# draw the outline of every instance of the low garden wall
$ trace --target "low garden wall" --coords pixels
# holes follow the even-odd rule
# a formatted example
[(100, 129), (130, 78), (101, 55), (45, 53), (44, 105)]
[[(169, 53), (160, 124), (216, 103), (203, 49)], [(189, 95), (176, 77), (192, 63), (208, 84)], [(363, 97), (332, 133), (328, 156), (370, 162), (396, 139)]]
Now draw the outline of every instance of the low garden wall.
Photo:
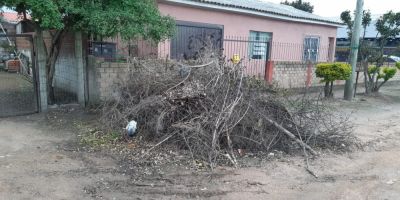
[[(321, 81), (321, 79), (316, 77), (315, 70), (318, 63), (304, 62), (297, 62), (275, 61), (270, 61), (267, 66), (267, 70), (266, 79), (269, 83), (277, 84), (278, 87), (291, 89), (292, 88), (317, 87), (325, 85)], [(364, 74), (360, 67), (358, 67), (359, 71), (358, 76), (358, 83), (363, 85), (364, 81)], [(400, 69), (393, 78), (388, 82), (393, 82), (400, 81)], [(340, 86), (345, 84), (345, 81), (336, 81), (335, 84)]]
[(92, 56), (90, 56), (88, 60), (88, 95), (89, 103), (95, 104), (114, 96), (117, 91), (116, 90), (118, 82), (123, 78), (128, 71), (128, 63), (118, 63), (106, 62), (99, 60)]
[[(98, 103), (112, 97), (116, 94), (116, 87), (118, 83), (125, 75), (128, 71), (128, 63), (119, 63), (105, 62), (94, 57), (90, 56), (88, 59), (88, 94), (89, 104)], [(317, 63), (305, 62), (268, 61), (265, 77), (266, 81), (272, 84), (276, 84), (278, 87), (290, 89), (297, 89), (309, 87), (319, 87), (324, 85), (321, 81), (321, 79), (316, 77), (315, 72)], [(358, 82), (360, 86), (364, 83), (364, 76), (362, 70), (359, 74)], [(400, 81), (400, 70), (396, 75), (390, 82)], [(336, 81), (335, 86), (343, 86), (346, 81)]]

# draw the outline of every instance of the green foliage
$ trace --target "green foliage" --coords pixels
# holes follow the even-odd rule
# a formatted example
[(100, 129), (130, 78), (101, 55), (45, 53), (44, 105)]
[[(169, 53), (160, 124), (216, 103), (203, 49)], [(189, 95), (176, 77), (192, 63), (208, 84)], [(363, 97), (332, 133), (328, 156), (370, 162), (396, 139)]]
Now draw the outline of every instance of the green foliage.
[(364, 29), (371, 24), (372, 19), (370, 10), (364, 10), (363, 12), (362, 25)]
[(122, 134), (118, 132), (103, 133), (99, 131), (95, 130), (90, 132), (84, 133), (80, 136), (80, 141), (82, 144), (87, 145), (93, 148), (98, 148), (108, 146), (114, 144), (118, 141), (122, 139)]
[(312, 5), (308, 2), (304, 2), (301, 0), (296, 0), (292, 2), (290, 2), (286, 0), (283, 2), (281, 2), (281, 4), (288, 5), (300, 10), (302, 10), (306, 12), (313, 13), (314, 10), (314, 6)]
[(384, 40), (392, 38), (394, 38), (398, 35), (400, 34), (400, 12), (396, 13), (389, 11), (389, 12), (380, 17), (377, 21), (375, 25), (377, 30), (380, 34), (382, 39)]
[(341, 19), (343, 23), (345, 23), (349, 31), (350, 30), (351, 30), (353, 26), (353, 22), (354, 23), (351, 16), (351, 11), (349, 10), (345, 10), (347, 11), (343, 11), (340, 16), (340, 20)]
[(399, 69), (400, 71), (400, 62), (396, 62), (395, 67), (396, 65), (397, 69)]
[[(350, 10), (346, 10), (341, 13), (340, 18), (343, 23), (346, 24), (348, 33), (349, 39), (352, 37), (351, 35), (354, 23), (354, 20), (352, 19), (351, 12)], [(370, 24), (372, 20), (371, 16), (371, 12), (368, 10), (364, 10), (363, 12), (362, 21), (362, 25), (365, 31)]]
[(374, 74), (378, 72), (378, 67), (377, 67), (373, 65), (368, 67), (368, 72), (370, 75)]
[(384, 79), (384, 81), (388, 81), (390, 79), (394, 77), (397, 72), (397, 69), (393, 67), (383, 67), (382, 70), (382, 76), (380, 78)]
[[(385, 82), (389, 80), (394, 77), (397, 72), (397, 68), (394, 67), (390, 67), (386, 66), (382, 67), (373, 66), (369, 66), (368, 71), (369, 74), (371, 75), (376, 74), (378, 79), (383, 79)], [(397, 63), (396, 66), (397, 67)]]
[(97, 35), (101, 37), (111, 37), (119, 35), (125, 39), (131, 39), (140, 37), (157, 41), (170, 37), (173, 34), (175, 25), (174, 21), (171, 17), (161, 16), (155, 3), (154, 0), (62, 0), (3, 0), (0, 3), (20, 12), (29, 11), (33, 21), (37, 23), (42, 29), (59, 29), (78, 30)]
[(322, 82), (331, 82), (337, 80), (346, 80), (350, 77), (351, 73), (351, 67), (349, 64), (345, 63), (322, 63), (317, 65), (316, 72), (316, 76), (320, 78), (323, 78)]

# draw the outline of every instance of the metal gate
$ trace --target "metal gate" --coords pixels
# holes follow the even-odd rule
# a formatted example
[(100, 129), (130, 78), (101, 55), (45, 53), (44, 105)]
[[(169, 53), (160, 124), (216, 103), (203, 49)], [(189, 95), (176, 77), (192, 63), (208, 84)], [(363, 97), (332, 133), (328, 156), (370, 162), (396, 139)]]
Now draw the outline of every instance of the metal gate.
[(39, 110), (37, 85), (36, 78), (35, 61), (33, 39), (31, 35), (24, 34), (12, 35), (7, 35), (1, 34), (0, 37), (0, 117), (13, 116), (35, 113)]
[(210, 24), (189, 22), (178, 21), (176, 27), (176, 35), (172, 38), (171, 43), (171, 58), (180, 60), (181, 59), (191, 59), (196, 58), (197, 54), (206, 48), (210, 48), (216, 51), (222, 48), (223, 32), (223, 26)]
[(226, 36), (223, 41), (223, 53), (229, 61), (235, 55), (239, 57), (244, 68), (245, 74), (248, 76), (260, 79), (264, 79), (265, 77), (267, 61), (269, 60), (270, 54), (270, 42), (266, 40), (260, 40), (253, 38), (240, 37), (230, 36)]

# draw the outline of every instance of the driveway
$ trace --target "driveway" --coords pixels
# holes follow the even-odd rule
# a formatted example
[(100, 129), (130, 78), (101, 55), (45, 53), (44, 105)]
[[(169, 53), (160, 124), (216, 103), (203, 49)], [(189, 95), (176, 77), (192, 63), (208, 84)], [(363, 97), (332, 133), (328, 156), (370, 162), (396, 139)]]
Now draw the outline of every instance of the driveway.
[(23, 114), (32, 113), (37, 111), (37, 104), (34, 91), (33, 83), (28, 78), (16, 73), (11, 73), (0, 71), (0, 117), (9, 116), (13, 116)]

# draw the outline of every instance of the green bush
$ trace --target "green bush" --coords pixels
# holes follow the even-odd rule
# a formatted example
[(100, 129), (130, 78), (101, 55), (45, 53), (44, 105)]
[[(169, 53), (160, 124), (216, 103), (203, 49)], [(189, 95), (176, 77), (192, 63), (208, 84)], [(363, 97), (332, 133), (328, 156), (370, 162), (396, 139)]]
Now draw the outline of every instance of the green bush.
[(384, 81), (388, 81), (390, 79), (394, 77), (397, 72), (397, 68), (391, 67), (383, 67), (382, 70), (381, 77), (378, 77), (384, 79)]
[(337, 80), (346, 80), (350, 78), (351, 72), (351, 67), (349, 64), (345, 63), (322, 63), (317, 65), (316, 71), (316, 75), (318, 78), (322, 78), (322, 82), (325, 82), (325, 88), (324, 93), (325, 91), (325, 97), (332, 97), (333, 95), (333, 82)]
[(330, 82), (338, 80), (346, 80), (350, 77), (351, 73), (351, 67), (349, 64), (345, 63), (322, 63), (317, 65), (316, 72), (316, 76), (320, 78), (323, 78), (322, 82)]
[(396, 63), (396, 68), (394, 67), (383, 66), (379, 68), (375, 66), (369, 66), (368, 68), (368, 72), (370, 75), (375, 74), (377, 74), (377, 78), (379, 79), (383, 79), (386, 82), (392, 78), (394, 77), (397, 72), (397, 67), (398, 68), (400, 68), (400, 64)]
[(368, 67), (368, 73), (371, 75), (378, 72), (378, 67), (377, 67), (373, 65), (372, 65)]
[(395, 67), (396, 65), (397, 69), (399, 69), (400, 71), (400, 62), (396, 62)]

